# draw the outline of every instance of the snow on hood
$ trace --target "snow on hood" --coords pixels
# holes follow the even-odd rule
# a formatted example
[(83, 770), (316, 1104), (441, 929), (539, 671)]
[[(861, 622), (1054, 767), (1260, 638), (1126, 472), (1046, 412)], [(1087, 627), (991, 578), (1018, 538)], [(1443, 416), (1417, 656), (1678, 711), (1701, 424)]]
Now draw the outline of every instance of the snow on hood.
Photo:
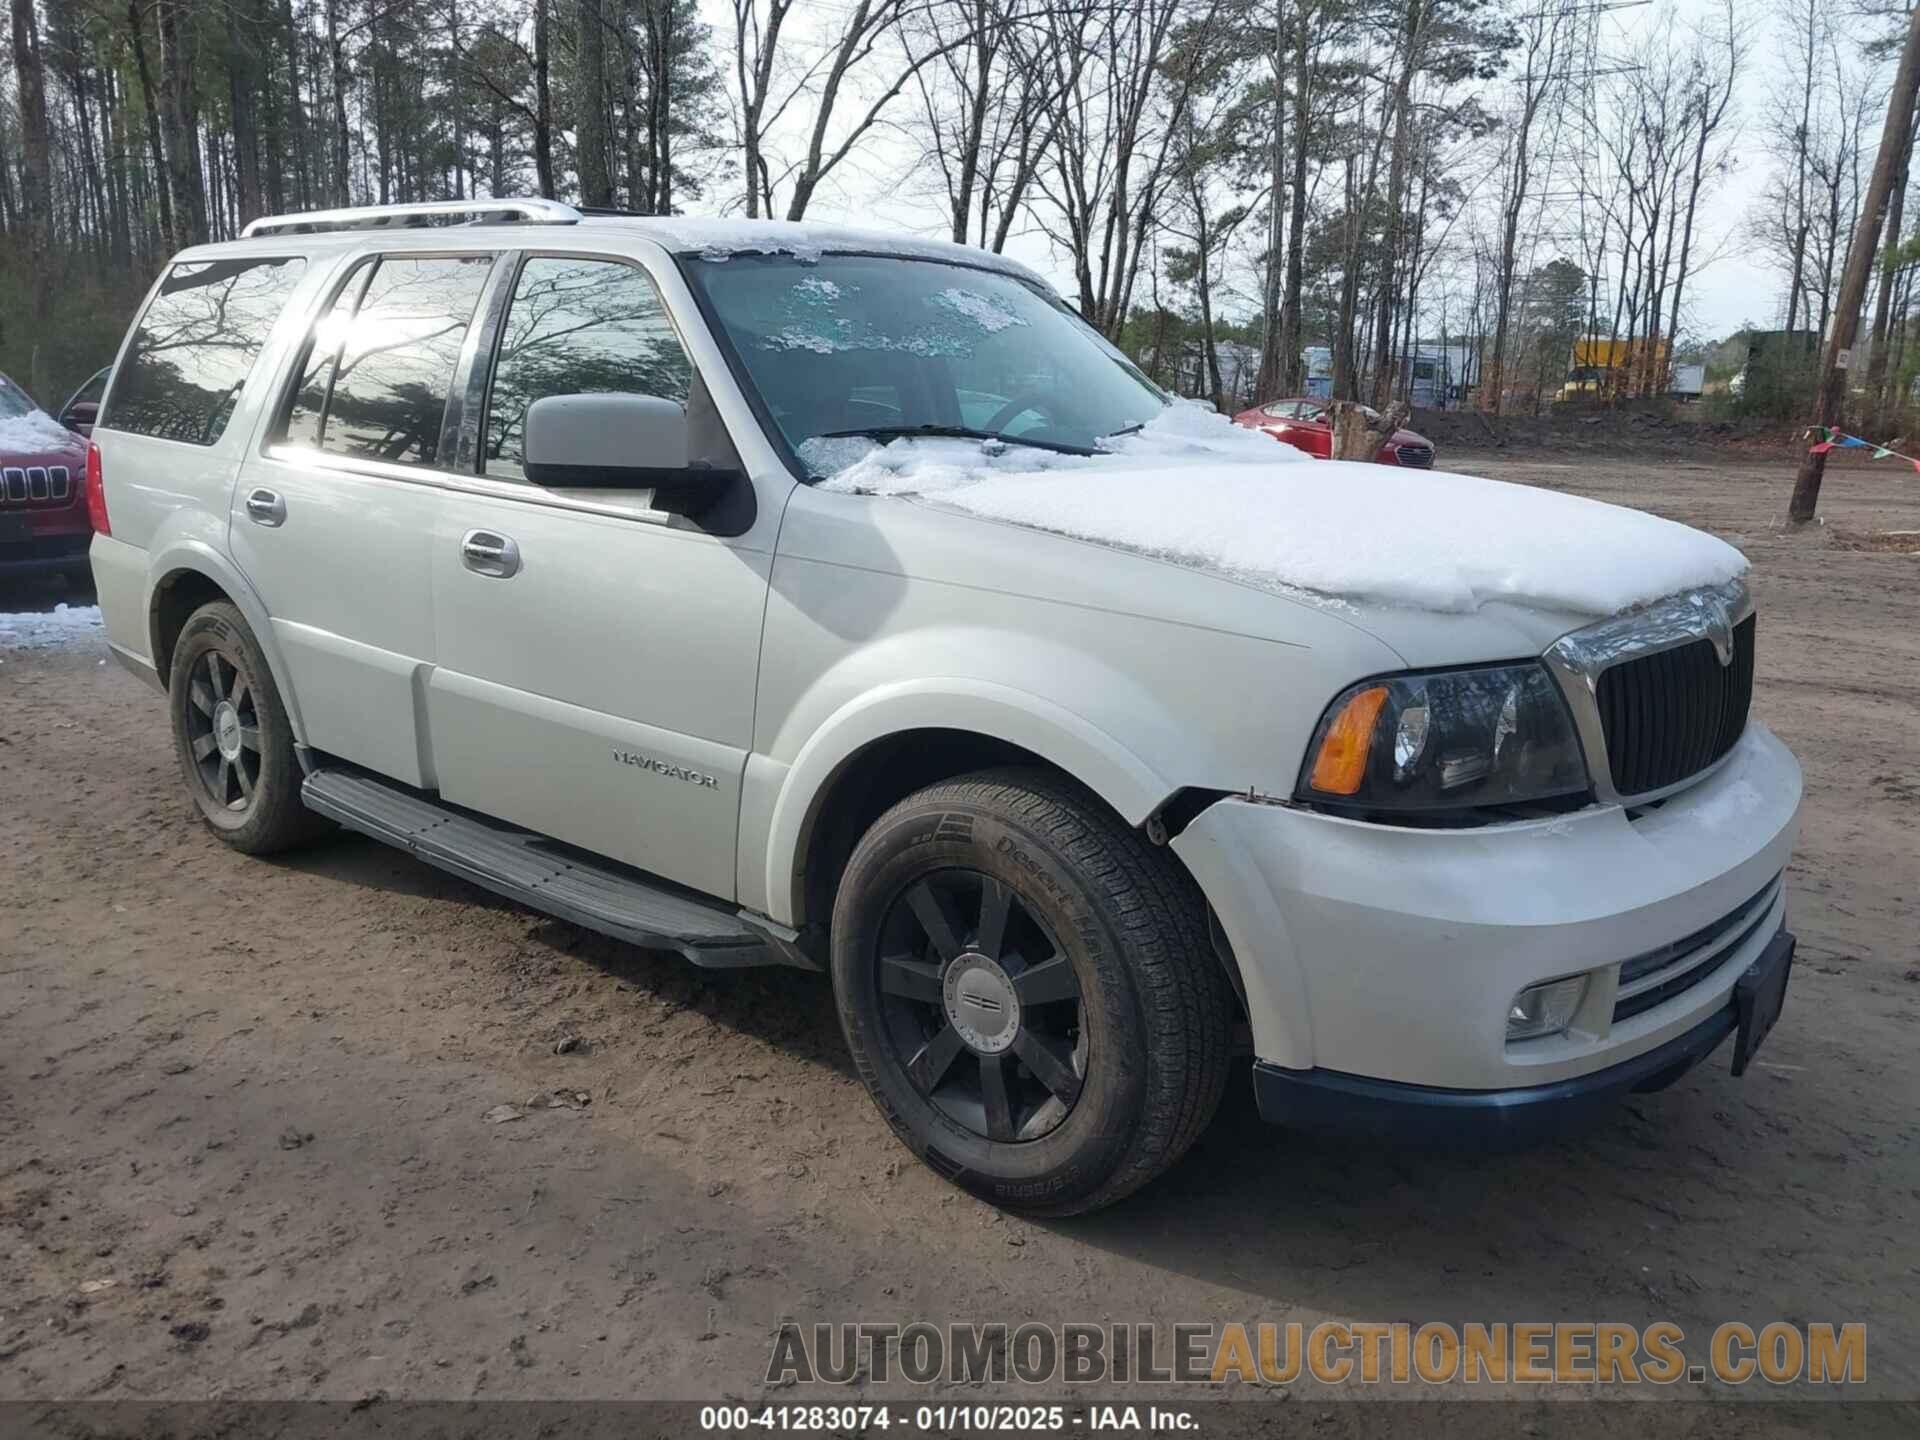
[(1470, 612), (1493, 600), (1596, 615), (1612, 614), (1693, 587), (1723, 583), (1748, 569), (1742, 553), (1713, 536), (1650, 514), (1554, 491), (1438, 471), (1314, 461), (1301, 452), (1196, 405), (1179, 403), (1099, 456), (1058, 455), (1011, 445), (949, 440), (808, 442), (801, 454), (818, 470), (832, 470), (826, 490), (879, 495), (917, 495), (959, 511), (1165, 558), (1271, 588), (1431, 611)]
[(43, 411), (37, 409), (24, 415), (0, 418), (0, 456), (38, 454), (50, 451), (67, 451), (77, 449), (81, 443), (77, 436)]

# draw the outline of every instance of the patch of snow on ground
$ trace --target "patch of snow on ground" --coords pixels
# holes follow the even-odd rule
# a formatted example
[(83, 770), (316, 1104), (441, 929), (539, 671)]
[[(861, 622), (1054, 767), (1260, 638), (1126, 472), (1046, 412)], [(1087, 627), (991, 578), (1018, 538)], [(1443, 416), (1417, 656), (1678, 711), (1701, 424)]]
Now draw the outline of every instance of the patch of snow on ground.
[(34, 410), (23, 416), (0, 418), (0, 454), (9, 453), (31, 454), (52, 450), (65, 450), (75, 446), (78, 438), (44, 411)]
[(902, 440), (874, 450), (823, 482), (827, 489), (881, 495), (917, 495), (961, 511), (1206, 568), (1257, 584), (1333, 597), (1445, 612), (1467, 612), (1495, 599), (1596, 615), (1612, 614), (1684, 589), (1724, 582), (1747, 570), (1745, 556), (1714, 536), (1648, 514), (1558, 492), (1454, 474), (1361, 463), (1324, 463), (1201, 407), (1175, 404), (1138, 431), (1108, 442), (1108, 453), (1088, 458), (955, 440)]
[(51, 612), (29, 612), (0, 615), (0, 649), (32, 650), (60, 648), (104, 636), (101, 612), (97, 605), (75, 606), (59, 603)]

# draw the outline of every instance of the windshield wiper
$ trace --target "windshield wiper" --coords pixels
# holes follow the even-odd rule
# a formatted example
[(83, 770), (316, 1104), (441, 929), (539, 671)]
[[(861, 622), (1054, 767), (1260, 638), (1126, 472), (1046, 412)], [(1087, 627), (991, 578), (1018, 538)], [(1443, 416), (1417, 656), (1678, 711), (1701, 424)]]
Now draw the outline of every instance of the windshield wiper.
[(1090, 448), (971, 427), (928, 423), (919, 425), (868, 426), (821, 433), (813, 438), (867, 438), (881, 441), (899, 438), (946, 438), (971, 439), (1023, 446), (1059, 453), (1086, 456), (1098, 453)]

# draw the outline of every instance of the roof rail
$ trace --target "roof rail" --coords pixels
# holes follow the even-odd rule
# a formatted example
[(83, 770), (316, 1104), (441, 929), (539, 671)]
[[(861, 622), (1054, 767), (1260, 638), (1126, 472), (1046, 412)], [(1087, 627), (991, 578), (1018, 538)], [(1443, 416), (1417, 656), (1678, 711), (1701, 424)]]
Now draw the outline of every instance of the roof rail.
[(307, 233), (325, 230), (374, 229), (423, 225), (440, 218), (476, 223), (496, 221), (543, 224), (576, 224), (582, 217), (580, 211), (564, 203), (543, 199), (479, 199), (471, 200), (382, 205), (314, 211), (262, 217), (247, 223), (241, 238), (278, 234)]

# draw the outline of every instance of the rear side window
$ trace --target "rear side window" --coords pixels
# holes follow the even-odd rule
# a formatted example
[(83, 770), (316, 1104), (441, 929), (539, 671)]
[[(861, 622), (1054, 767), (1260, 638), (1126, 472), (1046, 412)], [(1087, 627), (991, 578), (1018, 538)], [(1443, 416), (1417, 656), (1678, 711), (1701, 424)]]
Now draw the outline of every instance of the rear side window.
[(688, 402), (693, 367), (649, 278), (638, 269), (618, 261), (536, 256), (526, 261), (515, 283), (494, 368), (485, 429), (484, 470), (490, 478), (524, 479), (522, 448), (526, 410), (535, 400), (552, 395), (584, 393), (630, 393)]
[(116, 373), (102, 427), (197, 445), (214, 445), (223, 433), (245, 382), (304, 267), (303, 259), (249, 257), (175, 264), (139, 321), (128, 353)]
[(447, 400), (465, 338), (492, 264), (492, 256), (428, 257), (386, 256), (356, 269), (319, 326), (294, 394), (284, 433), (286, 440), (345, 455), (393, 463), (431, 465), (438, 463)]

